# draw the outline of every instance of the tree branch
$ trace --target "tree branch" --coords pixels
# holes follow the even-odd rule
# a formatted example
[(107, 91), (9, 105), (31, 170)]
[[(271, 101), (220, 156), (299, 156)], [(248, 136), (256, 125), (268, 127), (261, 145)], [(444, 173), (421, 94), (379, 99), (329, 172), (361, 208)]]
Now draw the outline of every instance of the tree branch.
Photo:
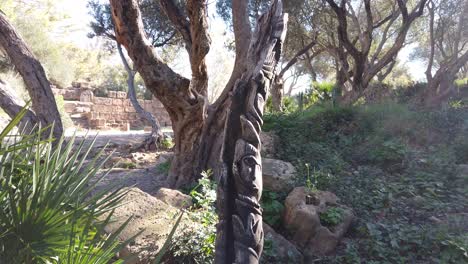
[(181, 35), (185, 43), (185, 46), (189, 54), (191, 54), (192, 40), (190, 32), (190, 25), (189, 21), (173, 0), (159, 0), (162, 8), (174, 26)]
[(9, 23), (4, 14), (0, 12), (0, 44), (9, 56), (16, 69), (22, 77), (32, 101), (32, 106), (37, 118), (43, 127), (54, 124), (53, 131), (53, 135), (58, 139), (63, 133), (63, 128), (60, 116), (51, 87), (46, 75), (45, 71), (40, 62), (36, 59), (27, 45), (11, 24)]
[(192, 46), (191, 47), (190, 61), (191, 63), (192, 76), (191, 87), (196, 91), (206, 97), (208, 92), (208, 78), (207, 67), (205, 62), (205, 58), (210, 48), (211, 40), (208, 32), (207, 13), (207, 0), (187, 0), (187, 10), (190, 21), (190, 33)]
[(306, 53), (308, 51), (318, 43), (314, 40), (313, 40), (296, 53), (290, 61), (282, 68), (280, 72), (277, 76), (277, 78), (282, 78), (286, 71), (291, 67), (298, 61), (299, 57)]
[[(25, 105), (25, 103), (20, 98), (16, 96), (13, 90), (4, 82), (0, 78), (0, 108), (4, 110), (7, 115), (12, 119), (15, 118)], [(26, 131), (30, 130), (36, 125), (38, 121), (36, 115), (32, 111), (28, 110), (25, 115), (20, 122), (19, 126), (20, 130), (26, 129)]]
[(111, 0), (112, 14), (115, 23), (116, 41), (125, 47), (137, 70), (141, 75), (145, 83), (147, 88), (151, 90), (169, 110), (176, 107), (175, 102), (182, 101), (189, 105), (197, 103), (197, 97), (190, 89), (189, 85), (190, 81), (176, 73), (166, 64), (161, 60), (146, 37), (143, 28), (140, 11), (136, 0)]

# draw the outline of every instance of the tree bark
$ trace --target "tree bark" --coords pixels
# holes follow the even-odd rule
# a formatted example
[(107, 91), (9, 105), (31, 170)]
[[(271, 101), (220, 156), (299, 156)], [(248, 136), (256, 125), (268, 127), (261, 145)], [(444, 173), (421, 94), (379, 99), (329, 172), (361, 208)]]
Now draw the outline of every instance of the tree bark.
[(232, 99), (225, 125), (225, 134), (223, 140), (223, 150), (221, 154), (222, 167), (216, 172), (219, 174), (218, 197), (219, 222), (217, 226), (216, 253), (215, 263), (240, 263), (251, 264), (258, 263), (262, 252), (264, 237), (262, 223), (262, 212), (259, 202), (262, 191), (262, 172), (260, 152), (261, 148), (260, 133), (262, 123), (263, 111), (267, 96), (275, 77), (275, 67), (279, 60), (286, 31), (286, 25), (287, 15), (282, 14), (282, 1), (278, 0), (273, 2), (268, 12), (259, 18), (248, 52), (248, 68), (237, 81), (232, 95)]
[[(8, 115), (11, 119), (15, 118), (25, 105), (25, 102), (16, 96), (12, 89), (4, 82), (0, 78), (0, 106)], [(25, 115), (20, 122), (19, 127), (20, 130), (30, 131), (37, 123), (37, 118), (32, 111), (28, 110)]]
[(273, 111), (276, 112), (282, 112), (283, 110), (283, 102), (284, 84), (284, 80), (280, 76), (276, 76), (273, 82), (271, 91), (272, 107)]
[(149, 112), (145, 111), (138, 101), (137, 99), (134, 82), (135, 76), (135, 72), (131, 69), (123, 52), (120, 44), (117, 44), (117, 49), (122, 62), (127, 72), (127, 76), (128, 96), (134, 108), (140, 117), (145, 120), (151, 125), (152, 129), (150, 136), (143, 142), (145, 149), (151, 149), (152, 144), (156, 148), (157, 148), (163, 136), (160, 124), (156, 118)]
[(207, 1), (188, 0), (185, 13), (189, 16), (185, 17), (172, 0), (163, 0), (162, 6), (171, 21), (182, 34), (189, 54), (192, 71), (192, 76), (191, 80), (177, 74), (166, 64), (162, 61), (146, 38), (143, 29), (137, 0), (111, 0), (111, 7), (115, 28), (117, 42), (125, 47), (136, 69), (142, 77), (146, 86), (164, 106), (170, 115), (174, 133), (175, 145), (174, 150), (175, 154), (166, 184), (174, 188), (192, 184), (201, 171), (209, 168), (216, 169), (219, 165), (219, 159), (222, 146), (227, 109), (231, 103), (231, 95), (237, 81), (254, 65), (265, 58), (258, 58), (258, 54), (247, 53), (246, 51), (256, 48), (248, 45), (263, 41), (257, 39), (251, 43), (251, 30), (248, 21), (247, 5), (245, 0), (233, 0), (233, 13), (236, 21), (234, 25), (236, 40), (236, 64), (230, 79), (218, 100), (210, 106), (206, 95), (208, 77), (206, 73), (205, 57), (209, 49), (210, 43), (207, 27)]
[[(116, 38), (117, 42), (124, 46), (133, 62), (136, 69), (142, 77), (146, 86), (164, 106), (170, 116), (174, 132), (175, 147), (174, 148), (175, 156), (172, 162), (167, 184), (171, 187), (178, 187), (192, 183), (195, 178), (195, 169), (197, 162), (197, 156), (200, 144), (200, 137), (206, 116), (207, 99), (204, 95), (206, 90), (206, 82), (200, 79), (206, 66), (204, 62), (204, 57), (208, 51), (209, 46), (206, 28), (196, 27), (197, 32), (190, 32), (190, 42), (206, 42), (195, 49), (191, 47), (187, 48), (191, 60), (192, 68), (198, 68), (202, 70), (191, 74), (198, 75), (191, 81), (175, 72), (166, 64), (162, 61), (146, 38), (142, 26), (141, 15), (136, 0), (111, 0), (112, 13), (115, 24)], [(199, 10), (207, 7), (203, 0), (191, 13), (193, 17), (197, 17), (194, 13), (203, 11)], [(206, 21), (200, 25), (206, 25)]]
[(293, 66), (295, 65), (301, 56), (305, 54), (316, 45), (315, 39), (306, 45), (293, 56), (278, 74), (275, 78), (272, 88), (271, 94), (272, 98), (272, 102), (273, 110), (280, 113), (283, 109), (284, 80), (283, 79), (285, 73)]
[[(408, 12), (406, 0), (397, 0), (398, 11), (393, 10), (391, 14), (382, 20), (374, 23), (373, 13), (370, 0), (365, 0), (364, 3), (366, 19), (366, 25), (360, 25), (359, 20), (354, 13), (351, 2), (347, 0), (342, 0), (339, 4), (334, 0), (325, 0), (329, 5), (335, 14), (337, 18), (338, 25), (337, 29), (338, 33), (339, 51), (344, 54), (346, 50), (345, 56), (340, 56), (341, 63), (345, 65), (349, 59), (348, 56), (352, 59), (352, 74), (350, 77), (346, 76), (348, 82), (352, 87), (352, 93), (351, 91), (344, 95), (343, 100), (350, 104), (360, 98), (374, 77), (393, 61), (405, 43), (406, 37), (411, 25), (418, 17), (422, 16), (425, 4), (429, 0), (419, 0), (412, 11)], [(377, 49), (372, 57), (369, 56), (371, 50), (373, 39), (373, 31), (387, 23), (394, 23), (401, 14), (402, 22), (394, 41), (383, 55), (379, 56), (383, 48), (389, 41), (387, 32), (390, 26), (389, 24), (383, 30), (383, 38), (377, 47)], [(348, 25), (348, 19), (349, 15), (356, 25), (358, 29), (357, 37), (359, 41), (358, 45), (350, 40)], [(361, 27), (365, 29), (362, 32)]]
[(3, 13), (0, 12), (0, 44), (9, 56), (16, 69), (22, 77), (32, 101), (32, 108), (41, 126), (45, 127), (53, 124), (53, 134), (55, 138), (61, 137), (63, 133), (63, 128), (59, 112), (58, 111), (54, 96), (51, 89), (50, 84), (46, 76), (44, 69), (38, 60), (34, 56), (29, 48), (14, 28), (8, 21)]

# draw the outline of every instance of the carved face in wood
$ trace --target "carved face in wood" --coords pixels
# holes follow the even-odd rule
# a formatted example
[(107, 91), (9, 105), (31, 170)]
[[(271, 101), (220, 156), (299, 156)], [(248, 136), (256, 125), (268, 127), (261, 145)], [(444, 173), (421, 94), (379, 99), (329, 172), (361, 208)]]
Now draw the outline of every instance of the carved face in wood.
[[(261, 161), (260, 154), (257, 148), (243, 140), (244, 139), (239, 139), (236, 143), (234, 164), (233, 168), (233, 172), (235, 179), (238, 194), (249, 195), (261, 193), (262, 179)], [(260, 197), (255, 197), (258, 199)]]

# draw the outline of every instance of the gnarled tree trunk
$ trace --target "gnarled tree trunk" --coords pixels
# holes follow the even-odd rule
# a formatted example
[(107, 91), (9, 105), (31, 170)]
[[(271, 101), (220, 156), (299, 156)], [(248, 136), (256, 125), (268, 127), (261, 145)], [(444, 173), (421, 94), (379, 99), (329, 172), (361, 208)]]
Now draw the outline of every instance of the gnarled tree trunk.
[[(127, 0), (122, 1), (111, 0), (112, 13), (115, 24), (116, 38), (117, 42), (124, 46), (133, 62), (136, 69), (142, 77), (146, 86), (162, 103), (170, 116), (174, 132), (175, 148), (174, 147), (175, 156), (173, 160), (168, 181), (168, 186), (177, 187), (191, 183), (194, 178), (194, 169), (197, 159), (200, 135), (204, 124), (207, 101), (205, 97), (207, 85), (203, 80), (205, 65), (204, 57), (208, 51), (209, 45), (201, 45), (194, 49), (191, 43), (200, 42), (209, 42), (208, 38), (202, 35), (206, 34), (206, 19), (192, 28), (184, 18), (177, 22), (179, 27), (185, 30), (194, 29), (198, 34), (183, 34), (193, 67), (200, 70), (191, 73), (194, 75), (192, 81), (176, 73), (166, 64), (162, 61), (146, 38), (142, 27), (143, 25), (137, 1)], [(195, 2), (192, 7), (194, 12), (189, 12), (193, 17), (205, 8), (204, 3)]]
[(41, 64), (34, 56), (29, 48), (11, 24), (7, 20), (4, 14), (0, 11), (0, 44), (6, 52), (15, 66), (15, 69), (19, 72), (23, 79), (32, 102), (32, 108), (38, 120), (43, 127), (54, 124), (53, 131), (54, 138), (60, 137), (63, 133), (63, 128), (59, 112), (58, 111), (54, 96), (44, 70)]
[(175, 154), (168, 177), (167, 184), (176, 188), (193, 183), (201, 171), (210, 168), (215, 169), (219, 164), (219, 159), (222, 147), (227, 110), (231, 104), (231, 95), (239, 79), (248, 71), (253, 72), (251, 67), (266, 59), (246, 52), (254, 48), (248, 45), (259, 42), (258, 37), (255, 41), (251, 42), (252, 35), (248, 15), (248, 5), (246, 0), (233, 0), (233, 22), (236, 45), (236, 62), (231, 77), (219, 98), (212, 105), (208, 105), (207, 92), (208, 79), (205, 58), (210, 46), (211, 41), (208, 35), (207, 14), (207, 0), (187, 0), (184, 13), (173, 0), (161, 0), (161, 5), (169, 19), (182, 37), (189, 56), (192, 72), (192, 76), (190, 80), (176, 73), (166, 64), (160, 58), (145, 36), (138, 6), (138, 0), (111, 0), (111, 7), (115, 30), (116, 41), (125, 47), (132, 61), (135, 68), (140, 74), (146, 86), (164, 106), (170, 116), (174, 133), (175, 146), (174, 150)]

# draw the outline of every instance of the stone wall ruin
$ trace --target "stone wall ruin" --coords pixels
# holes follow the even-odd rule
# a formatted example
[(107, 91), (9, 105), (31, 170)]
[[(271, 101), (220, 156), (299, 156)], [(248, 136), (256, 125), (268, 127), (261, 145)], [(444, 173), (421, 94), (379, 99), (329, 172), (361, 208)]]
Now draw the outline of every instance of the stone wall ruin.
[[(56, 88), (52, 89), (55, 96), (61, 95), (64, 100), (64, 106), (65, 112), (69, 114), (75, 126), (83, 129), (104, 130), (109, 130), (113, 129), (125, 131), (132, 130), (140, 130), (150, 125), (139, 117), (127, 96), (126, 92), (109, 91), (107, 97), (99, 97), (94, 95), (92, 87), (86, 82), (73, 82), (72, 87), (60, 89)], [(138, 100), (143, 108), (154, 115), (158, 120), (162, 126), (171, 126), (170, 117), (160, 101), (153, 97), (152, 101), (140, 99)]]

